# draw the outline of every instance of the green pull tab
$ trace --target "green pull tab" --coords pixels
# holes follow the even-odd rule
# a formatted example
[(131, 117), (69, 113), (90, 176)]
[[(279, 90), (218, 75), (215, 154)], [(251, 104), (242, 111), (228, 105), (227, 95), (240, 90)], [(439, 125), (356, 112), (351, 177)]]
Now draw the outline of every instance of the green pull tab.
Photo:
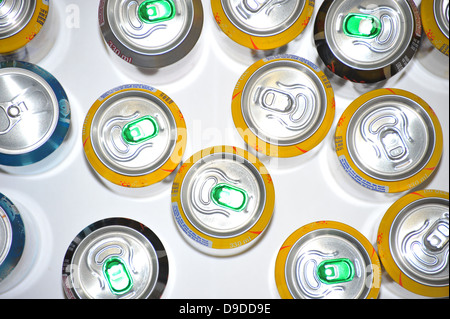
[(112, 293), (116, 295), (122, 295), (126, 293), (132, 289), (133, 283), (132, 278), (123, 260), (117, 257), (113, 257), (105, 261), (103, 268), (103, 273), (109, 286)]
[(364, 38), (368, 39), (376, 37), (381, 33), (381, 24), (380, 20), (376, 17), (371, 15), (351, 13), (345, 17), (343, 24), (343, 30), (346, 35), (352, 37)]
[(173, 19), (176, 13), (175, 5), (173, 0), (148, 0), (141, 3), (138, 9), (138, 15), (141, 21), (145, 23), (157, 23), (167, 21)]
[(122, 136), (125, 142), (129, 144), (139, 144), (144, 142), (155, 137), (159, 132), (159, 127), (156, 121), (156, 119), (150, 116), (144, 116), (125, 125), (122, 131)]
[(317, 269), (317, 274), (320, 281), (326, 284), (333, 284), (347, 282), (353, 280), (355, 272), (353, 264), (350, 259), (344, 258), (338, 259), (324, 261), (320, 263)]
[(237, 187), (231, 185), (225, 184), (216, 184), (211, 191), (211, 197), (214, 203), (219, 206), (227, 208), (233, 210), (237, 212), (242, 211), (246, 206), (248, 201), (248, 197), (247, 192)]

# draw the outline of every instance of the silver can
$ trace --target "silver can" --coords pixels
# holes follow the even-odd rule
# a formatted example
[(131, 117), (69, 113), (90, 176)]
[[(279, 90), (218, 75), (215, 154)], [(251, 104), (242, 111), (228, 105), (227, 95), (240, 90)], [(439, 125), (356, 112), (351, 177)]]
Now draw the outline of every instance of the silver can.
[(389, 276), (398, 284), (409, 291), (420, 295), (432, 297), (449, 297), (449, 193), (437, 190), (421, 190), (404, 196), (391, 205), (383, 217), (378, 230), (378, 247), (380, 259)]
[(186, 56), (194, 47), (201, 33), (203, 22), (203, 10), (201, 0), (101, 0), (99, 7), (99, 22), (101, 31), (107, 46), (118, 56), (123, 60), (137, 67), (158, 69), (174, 63)]
[(399, 1), (389, 0), (363, 0), (339, 1), (325, 0), (320, 8), (315, 22), (314, 39), (319, 56), (326, 68), (340, 77), (353, 82), (369, 84), (386, 80), (403, 70), (414, 56), (420, 44), (422, 28), (418, 9), (412, 0), (403, 0)]
[(60, 83), (49, 73), (36, 65), (24, 62), (13, 61), (9, 62), (0, 62), (0, 165), (5, 170), (17, 173), (36, 173), (50, 168), (58, 163), (62, 156), (62, 145), (68, 134), (70, 123), (70, 107), (66, 93)]
[[(148, 85), (132, 84), (117, 87), (105, 93), (94, 103), (86, 116), (84, 124), (82, 137), (85, 154), (90, 164), (107, 185), (120, 193), (126, 192), (130, 195), (142, 195), (153, 192), (154, 188), (148, 188), (167, 178), (178, 166), (183, 155), (186, 143), (186, 128), (184, 119), (176, 104), (164, 93)], [(139, 193), (136, 189), (142, 189)]]
[(71, 243), (64, 258), (62, 273), (63, 286), (67, 299), (151, 299), (160, 298), (165, 288), (168, 278), (169, 269), (167, 255), (163, 245), (157, 236), (146, 226), (133, 220), (122, 218), (108, 218), (91, 224), (79, 233)]
[(282, 246), (276, 259), (275, 276), (277, 286), (280, 296), (285, 299), (372, 299), (378, 296), (381, 280), (381, 269), (378, 257), (373, 247), (367, 239), (355, 229), (347, 225), (331, 221), (320, 221), (303, 226), (289, 236)]
[(269, 224), (273, 212), (274, 202), (274, 189), (272, 181), (266, 169), (254, 156), (239, 148), (226, 146), (218, 146), (200, 151), (184, 162), (175, 178), (172, 189), (172, 209), (174, 218), (182, 234), (197, 249), (208, 254), (225, 256), (239, 253), (252, 246)]
[(2, 282), (15, 268), (22, 256), (25, 246), (25, 226), (18, 209), (6, 196), (0, 193), (0, 289), (2, 286)]

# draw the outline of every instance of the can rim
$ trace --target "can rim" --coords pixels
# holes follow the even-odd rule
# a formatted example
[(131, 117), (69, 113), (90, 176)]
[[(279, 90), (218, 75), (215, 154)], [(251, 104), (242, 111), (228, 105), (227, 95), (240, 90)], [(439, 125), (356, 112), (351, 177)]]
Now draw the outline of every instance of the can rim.
[[(94, 102), (87, 114), (83, 125), (82, 138), (83, 146), (86, 157), (91, 165), (98, 174), (110, 182), (123, 187), (137, 188), (144, 187), (160, 182), (172, 173), (180, 163), (184, 153), (187, 142), (187, 133), (185, 120), (181, 112), (176, 103), (171, 100), (171, 104), (159, 96), (168, 96), (161, 91), (146, 85), (134, 84), (130, 85), (123, 85), (115, 88), (107, 92)], [(96, 154), (94, 148), (91, 138), (91, 128), (95, 114), (104, 102), (118, 94), (134, 90), (139, 91), (153, 96), (162, 102), (172, 114), (176, 124), (176, 141), (172, 152), (166, 161), (157, 169), (147, 174), (135, 176), (129, 176), (118, 173), (107, 167), (99, 158)]]
[[(353, 172), (369, 184), (381, 191), (392, 193), (402, 192), (415, 187), (428, 178), (436, 169), (440, 161), (443, 149), (443, 135), (440, 123), (436, 115), (430, 106), (422, 99), (416, 95), (406, 90), (390, 88), (382, 88), (364, 94), (353, 101), (342, 114), (336, 127), (335, 138), (341, 145), (336, 145), (335, 155), (339, 158), (344, 157)], [(435, 144), (434, 149), (429, 159), (425, 164), (423, 168), (411, 176), (403, 179), (391, 181), (387, 181), (375, 178), (362, 171), (353, 160), (348, 149), (347, 132), (352, 116), (360, 107), (370, 100), (379, 97), (388, 95), (398, 95), (412, 100), (426, 112), (434, 125), (435, 137)]]
[[(233, 146), (220, 145), (212, 147), (206, 148), (193, 154), (191, 157), (182, 164), (174, 180), (172, 190), (172, 211), (178, 226), (180, 226), (179, 223), (183, 223), (196, 238), (200, 238), (211, 243), (210, 248), (220, 250), (233, 250), (249, 244), (259, 237), (264, 231), (270, 222), (273, 212), (275, 200), (275, 192), (273, 182), (269, 173), (263, 164), (254, 156), (250, 153), (244, 150)], [(266, 192), (266, 199), (264, 207), (259, 219), (248, 229), (243, 233), (230, 237), (213, 237), (201, 232), (190, 222), (186, 212), (184, 212), (181, 197), (181, 186), (187, 173), (192, 166), (206, 156), (221, 153), (227, 153), (231, 155), (238, 155), (251, 163), (261, 175)], [(193, 241), (197, 242), (190, 236), (189, 242)], [(235, 244), (239, 242), (243, 243), (243, 246)], [(177, 209), (173, 206), (176, 205)]]
[(259, 50), (269, 50), (281, 47), (289, 43), (301, 34), (308, 24), (313, 13), (314, 7), (314, 1), (306, 1), (303, 9), (297, 20), (287, 29), (273, 36), (258, 36), (247, 34), (232, 23), (232, 22), (228, 17), (222, 5), (222, 1), (215, 0), (211, 0), (211, 7), (213, 15), (217, 24), (225, 35), (235, 42), (250, 49)]
[(377, 245), (380, 259), (386, 271), (393, 280), (402, 287), (414, 293), (425, 296), (432, 297), (448, 297), (449, 293), (448, 286), (438, 287), (434, 287), (423, 284), (413, 280), (398, 267), (393, 258), (389, 241), (391, 225), (398, 214), (406, 206), (418, 200), (425, 198), (437, 198), (449, 200), (449, 193), (443, 191), (431, 189), (419, 190), (408, 194), (400, 198), (389, 207), (382, 219), (379, 226), (377, 234)]
[(435, 18), (434, 9), (434, 1), (422, 1), (420, 10), (424, 33), (436, 49), (447, 56), (449, 56), (449, 38), (444, 33), (439, 26)]
[(12, 36), (0, 40), (0, 54), (11, 53), (25, 46), (29, 42), (38, 34), (45, 23), (47, 16), (47, 14), (42, 24), (37, 21), (41, 21), (40, 13), (45, 11), (48, 15), (49, 8), (49, 4), (45, 4), (44, 1), (36, 1), (36, 4), (34, 12), (30, 20), (26, 25), (26, 26)]
[[(284, 54), (274, 56), (260, 60), (251, 65), (242, 75), (238, 81), (233, 92), (231, 106), (232, 115), (235, 126), (239, 134), (247, 144), (257, 151), (269, 156), (280, 157), (280, 158), (297, 156), (306, 153), (316, 147), (325, 137), (329, 132), (333, 123), (335, 114), (335, 105), (334, 92), (331, 85), (326, 76), (316, 65), (304, 58), (292, 55)], [(247, 123), (242, 112), (242, 94), (248, 81), (255, 72), (262, 67), (277, 61), (290, 61), (298, 63), (312, 72), (322, 84), (326, 99), (325, 103), (325, 113), (322, 121), (319, 127), (311, 135), (301, 142), (290, 145), (279, 145), (265, 141), (253, 132)]]
[(283, 243), (279, 249), (275, 264), (275, 278), (276, 284), (279, 294), (282, 299), (292, 299), (295, 297), (291, 295), (285, 275), (286, 263), (291, 249), (300, 238), (312, 231), (323, 229), (333, 229), (343, 231), (354, 237), (365, 249), (371, 261), (373, 276), (371, 286), (365, 299), (376, 299), (379, 293), (381, 281), (381, 266), (380, 261), (374, 247), (364, 235), (354, 228), (346, 224), (335, 221), (326, 220), (322, 221), (318, 221), (307, 224), (299, 228), (289, 235), (287, 239)]

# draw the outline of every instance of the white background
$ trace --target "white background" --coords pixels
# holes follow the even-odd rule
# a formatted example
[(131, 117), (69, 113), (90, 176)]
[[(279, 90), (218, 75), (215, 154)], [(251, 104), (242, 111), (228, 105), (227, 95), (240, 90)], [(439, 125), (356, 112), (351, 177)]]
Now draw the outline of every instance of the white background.
[[(394, 199), (388, 198), (377, 201), (362, 201), (345, 190), (330, 173), (329, 152), (332, 139), (336, 122), (351, 100), (336, 90), (336, 116), (332, 130), (313, 159), (299, 166), (287, 168), (279, 167), (268, 167), (275, 185), (276, 203), (272, 220), (263, 237), (249, 250), (237, 256), (222, 258), (212, 257), (199, 252), (186, 242), (178, 231), (171, 212), (169, 185), (157, 196), (138, 199), (117, 195), (104, 186), (90, 168), (84, 156), (81, 135), (84, 117), (94, 101), (102, 94), (113, 87), (138, 81), (127, 77), (116, 68), (100, 34), (97, 17), (98, 1), (88, 0), (52, 0), (52, 5), (59, 21), (55, 25), (58, 29), (56, 43), (47, 57), (38, 64), (54, 75), (66, 90), (72, 107), (72, 126), (69, 138), (65, 145), (68, 151), (65, 160), (55, 168), (42, 174), (27, 176), (16, 176), (0, 172), (0, 190), (22, 209), (30, 230), (39, 238), (35, 245), (36, 259), (23, 280), (0, 298), (64, 298), (61, 281), (62, 262), (68, 245), (83, 228), (98, 220), (114, 216), (127, 217), (141, 222), (157, 234), (166, 248), (169, 259), (169, 280), (162, 298), (279, 298), (274, 279), (274, 264), (279, 249), (286, 238), (299, 227), (314, 221), (328, 219), (346, 223), (360, 231), (375, 245), (379, 221)], [(244, 147), (243, 142), (234, 131), (230, 106), (233, 89), (239, 77), (249, 65), (232, 59), (219, 45), (219, 33), (212, 15), (209, 0), (204, 0), (204, 26), (198, 45), (199, 59), (195, 61), (190, 72), (178, 81), (168, 84), (156, 85), (157, 80), (149, 76), (144, 83), (155, 86), (171, 97), (182, 111), (188, 128), (188, 148), (183, 159), (206, 147), (222, 144)], [(449, 191), (449, 80), (432, 76), (417, 60), (413, 60), (394, 86), (418, 94), (431, 105), (441, 122), (444, 133), (444, 151), (439, 167), (426, 187)], [(289, 52), (315, 61), (317, 52), (310, 46), (315, 16), (322, 1), (316, 2), (313, 19), (300, 38), (302, 45), (299, 52)], [(415, 297), (395, 290), (396, 285), (384, 275), (379, 298)]]

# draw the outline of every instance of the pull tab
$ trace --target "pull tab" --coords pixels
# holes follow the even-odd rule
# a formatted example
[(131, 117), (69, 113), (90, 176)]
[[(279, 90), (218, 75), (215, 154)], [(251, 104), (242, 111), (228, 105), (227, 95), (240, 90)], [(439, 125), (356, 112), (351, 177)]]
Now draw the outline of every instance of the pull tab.
[(153, 138), (158, 135), (159, 131), (159, 127), (154, 117), (148, 116), (144, 116), (133, 121), (125, 125), (122, 131), (122, 136), (125, 142), (129, 144), (140, 144), (145, 142)]
[(22, 117), (22, 113), (28, 110), (25, 104), (21, 102), (17, 104), (8, 103), (3, 104), (5, 105), (0, 104), (0, 135), (5, 134), (12, 130), (15, 125), (20, 121)]
[(164, 22), (173, 19), (176, 13), (175, 5), (173, 0), (148, 0), (141, 3), (138, 9), (138, 15), (141, 21), (148, 24), (155, 23)]
[(350, 13), (344, 18), (343, 25), (343, 30), (346, 35), (352, 37), (362, 38), (369, 39), (374, 38), (380, 35), (382, 29), (380, 20), (376, 17), (371, 15), (366, 14), (362, 14)]
[(268, 89), (264, 91), (262, 97), (262, 101), (263, 107), (267, 108), (267, 109), (284, 113), (290, 111), (294, 102), (291, 96), (279, 90), (273, 89)]
[(449, 238), (449, 223), (442, 220), (438, 220), (430, 229), (425, 235), (424, 238), (424, 242), (425, 246), (431, 251), (440, 251), (447, 245)]
[(317, 268), (317, 274), (320, 281), (327, 285), (346, 282), (353, 280), (355, 273), (354, 265), (351, 260), (346, 258), (329, 260), (321, 262)]
[(270, 0), (244, 0), (243, 3), (246, 9), (251, 12), (254, 13), (255, 13), (261, 10), (269, 1)]
[(211, 197), (214, 203), (219, 206), (230, 209), (234, 211), (239, 212), (243, 210), (246, 206), (248, 201), (248, 195), (246, 191), (237, 187), (227, 184), (221, 183), (223, 184), (218, 184), (213, 187), (211, 191)]
[(403, 157), (407, 154), (407, 148), (401, 137), (398, 132), (392, 130), (383, 133), (381, 138), (381, 142), (389, 158), (393, 160), (399, 159)]
[(132, 277), (131, 276), (126, 265), (123, 260), (117, 257), (113, 257), (107, 260), (106, 260), (103, 266), (103, 273), (106, 280), (112, 293), (116, 295), (122, 295), (130, 291), (133, 285)]

